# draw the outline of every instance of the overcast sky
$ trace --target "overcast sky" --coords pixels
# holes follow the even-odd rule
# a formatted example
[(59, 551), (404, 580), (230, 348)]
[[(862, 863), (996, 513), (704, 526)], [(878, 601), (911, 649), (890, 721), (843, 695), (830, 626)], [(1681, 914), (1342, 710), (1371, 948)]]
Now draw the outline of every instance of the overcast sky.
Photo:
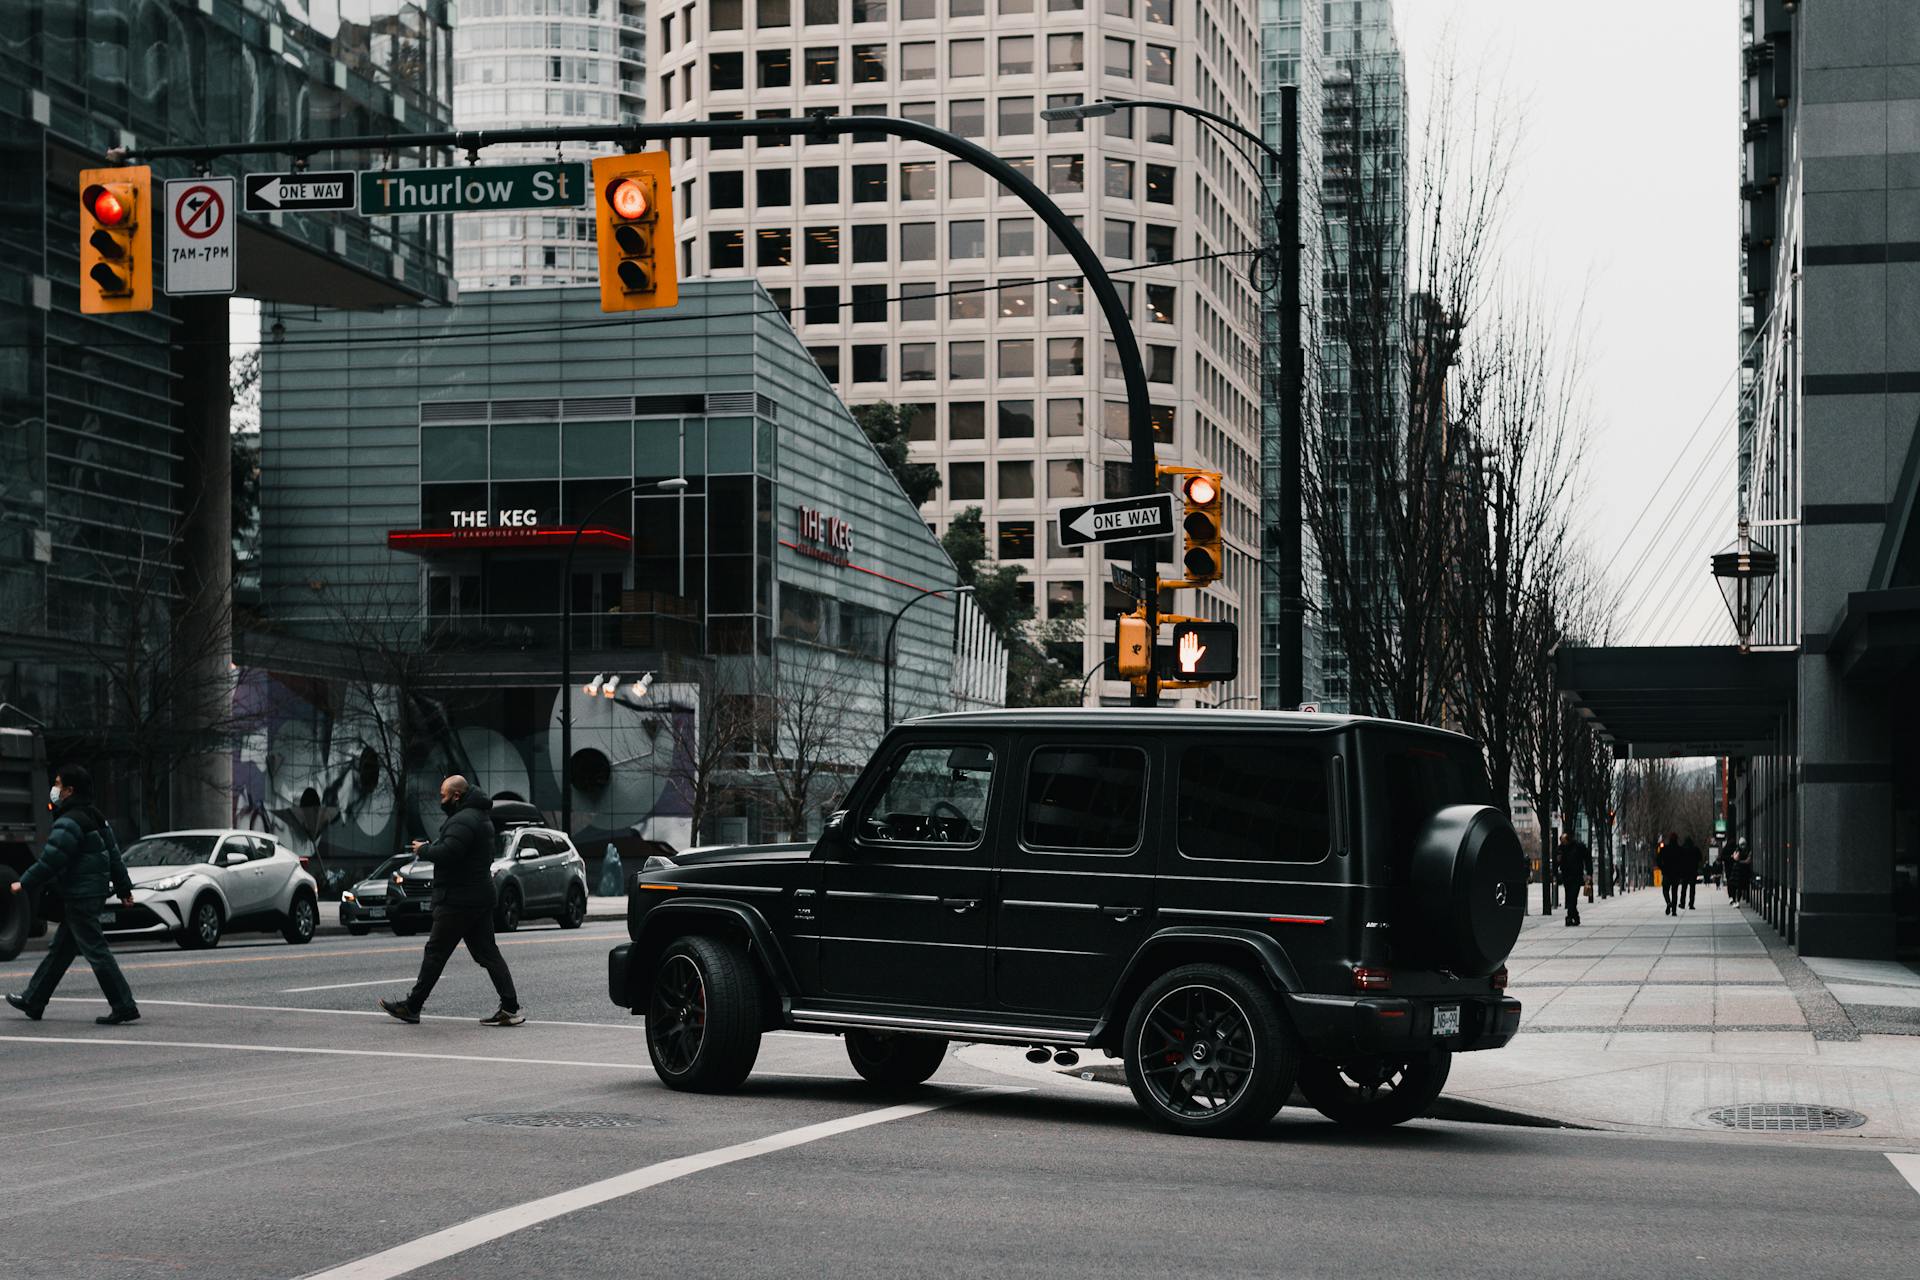
[[(1638, 622), (1615, 639), (1633, 643), (1694, 644), (1711, 624), (1715, 643), (1731, 640), (1731, 627), (1707, 569), (1707, 555), (1734, 540), (1734, 388), (1724, 388), (1738, 356), (1738, 0), (1619, 0), (1606, 6), (1562, 0), (1396, 0), (1397, 18), (1416, 116), (1426, 102), (1436, 66), (1450, 42), (1463, 69), (1479, 70), (1525, 111), (1526, 134), (1510, 212), (1513, 263), (1536, 274), (1568, 316), (1581, 307), (1591, 340), (1589, 369), (1594, 415), (1584, 510), (1598, 560), (1613, 567), (1628, 605), (1643, 597)], [(1640, 514), (1664, 479), (1652, 512)], [(1712, 423), (1694, 436), (1711, 407)], [(1682, 493), (1698, 473), (1690, 500)]]

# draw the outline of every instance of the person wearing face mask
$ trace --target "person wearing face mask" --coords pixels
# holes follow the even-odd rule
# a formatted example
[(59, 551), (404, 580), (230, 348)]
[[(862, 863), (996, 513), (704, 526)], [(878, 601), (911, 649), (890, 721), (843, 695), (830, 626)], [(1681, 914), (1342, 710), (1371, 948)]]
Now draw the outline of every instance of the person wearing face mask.
[(47, 844), (34, 864), (9, 889), (15, 895), (44, 884), (55, 885), (63, 903), (63, 920), (24, 994), (7, 994), (6, 1002), (36, 1022), (77, 954), (86, 957), (108, 1001), (110, 1013), (95, 1019), (101, 1025), (117, 1025), (137, 1020), (141, 1013), (102, 932), (100, 917), (110, 889), (124, 906), (131, 906), (133, 889), (112, 830), (92, 802), (92, 781), (87, 769), (71, 764), (59, 769), (48, 797), (54, 816)]
[(511, 974), (494, 936), (492, 867), (496, 841), (490, 814), (492, 800), (459, 775), (448, 776), (440, 786), (441, 807), (448, 817), (433, 842), (415, 841), (412, 847), (415, 856), (433, 863), (432, 924), (417, 982), (405, 1000), (380, 999), (380, 1008), (403, 1023), (418, 1024), (421, 1010), (454, 950), (464, 941), (472, 959), (486, 969), (499, 996), (500, 1006), (482, 1025), (509, 1027), (524, 1023)]

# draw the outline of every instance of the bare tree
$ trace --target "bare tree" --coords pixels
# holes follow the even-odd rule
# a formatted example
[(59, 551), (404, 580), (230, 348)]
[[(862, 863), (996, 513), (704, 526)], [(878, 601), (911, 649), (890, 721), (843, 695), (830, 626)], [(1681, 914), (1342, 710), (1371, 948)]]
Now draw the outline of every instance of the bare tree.
[(792, 840), (807, 839), (816, 816), (832, 806), (864, 765), (882, 736), (878, 700), (870, 682), (848, 674), (865, 663), (840, 662), (835, 654), (790, 644), (771, 667), (771, 696), (763, 701), (756, 721), (758, 762), (770, 789), (770, 817)]
[(696, 845), (712, 839), (715, 820), (740, 803), (752, 790), (747, 764), (756, 742), (758, 725), (763, 713), (749, 683), (731, 676), (715, 674), (702, 683), (694, 705), (674, 704), (662, 709), (661, 722), (670, 750), (655, 755), (649, 768), (666, 782), (688, 807), (691, 838)]

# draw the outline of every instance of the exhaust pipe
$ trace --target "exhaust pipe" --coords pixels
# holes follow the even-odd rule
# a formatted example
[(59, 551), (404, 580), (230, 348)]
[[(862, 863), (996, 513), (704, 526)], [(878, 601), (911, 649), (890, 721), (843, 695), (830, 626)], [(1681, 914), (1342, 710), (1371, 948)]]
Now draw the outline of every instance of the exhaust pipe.
[(1079, 1056), (1075, 1051), (1068, 1049), (1063, 1049), (1053, 1054), (1053, 1061), (1058, 1067), (1069, 1068), (1078, 1065), (1080, 1060)]
[(1027, 1051), (1025, 1056), (1029, 1062), (1037, 1065), (1047, 1063), (1053, 1055), (1046, 1047), (1034, 1046)]

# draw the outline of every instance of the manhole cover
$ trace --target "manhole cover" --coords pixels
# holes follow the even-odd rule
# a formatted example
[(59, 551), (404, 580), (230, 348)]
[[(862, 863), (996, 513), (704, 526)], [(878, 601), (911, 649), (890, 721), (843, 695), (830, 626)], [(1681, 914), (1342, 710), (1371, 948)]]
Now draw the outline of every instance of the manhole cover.
[(1866, 1115), (1847, 1109), (1816, 1104), (1773, 1103), (1769, 1104), (1745, 1104), (1717, 1109), (1707, 1113), (1706, 1119), (1729, 1129), (1771, 1132), (1803, 1132), (1848, 1129), (1862, 1126), (1867, 1120)]
[(565, 1129), (611, 1129), (639, 1127), (656, 1122), (648, 1117), (611, 1113), (581, 1112), (575, 1113), (556, 1112), (552, 1113), (518, 1113), (478, 1115), (467, 1117), (468, 1122), (513, 1127)]

